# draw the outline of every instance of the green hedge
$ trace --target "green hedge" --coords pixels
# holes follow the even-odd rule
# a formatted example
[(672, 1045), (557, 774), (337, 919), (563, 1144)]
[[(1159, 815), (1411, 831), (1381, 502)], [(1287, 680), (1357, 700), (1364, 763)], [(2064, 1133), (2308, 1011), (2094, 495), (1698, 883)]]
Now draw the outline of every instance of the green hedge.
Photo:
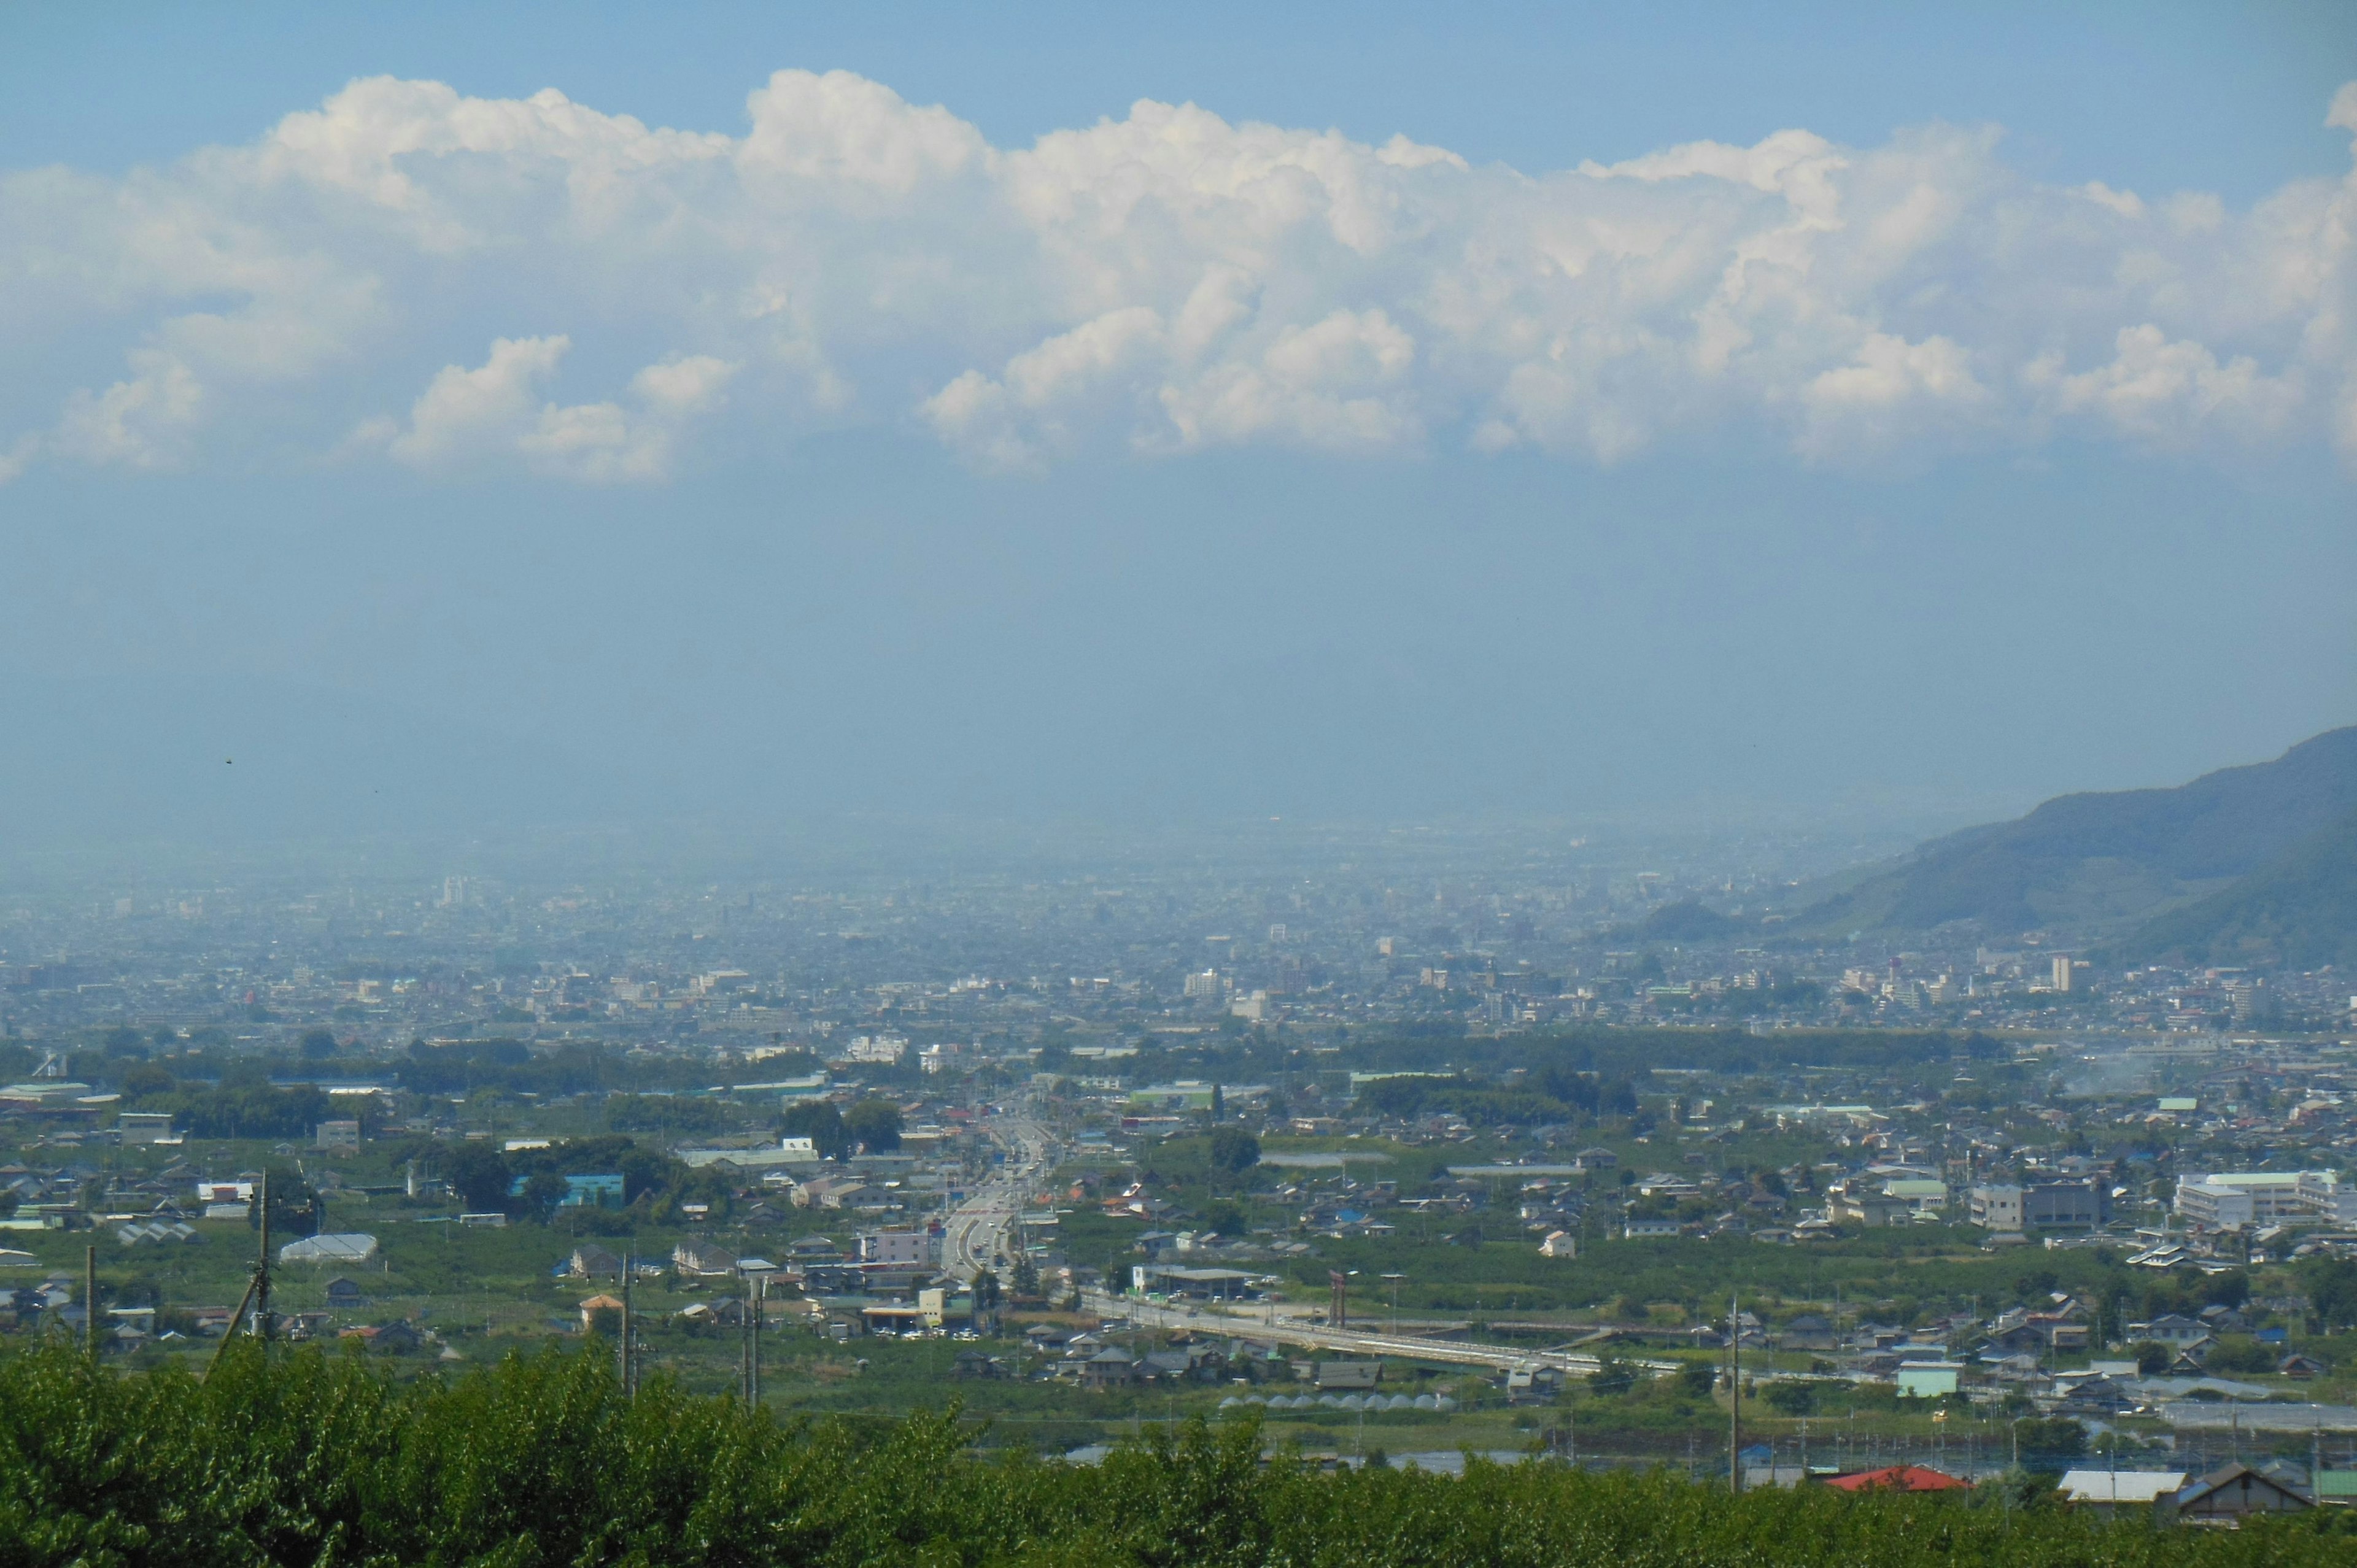
[(1661, 1475), (1576, 1475), (1550, 1466), (1471, 1464), (1462, 1480), (1394, 1468), (1330, 1474), (1286, 1460), (1263, 1464), (1257, 1427), (1190, 1425), (1090, 1466), (969, 1456), (973, 1429), (952, 1413), (916, 1416), (871, 1441), (838, 1425), (794, 1426), (660, 1382), (626, 1400), (596, 1352), (514, 1358), (493, 1369), (397, 1385), (357, 1359), (306, 1351), (272, 1359), (242, 1346), (203, 1383), (177, 1371), (120, 1376), (53, 1345), (0, 1360), (0, 1566), (306, 1564), (1609, 1564), (1613, 1568), (1803, 1564), (2285, 1564), (2357, 1561), (2357, 1543), (2322, 1515), (2229, 1533), (2105, 1524), (2049, 1508), (2019, 1510), (1931, 1498), (1852, 1498), (1819, 1489), (1728, 1497)]

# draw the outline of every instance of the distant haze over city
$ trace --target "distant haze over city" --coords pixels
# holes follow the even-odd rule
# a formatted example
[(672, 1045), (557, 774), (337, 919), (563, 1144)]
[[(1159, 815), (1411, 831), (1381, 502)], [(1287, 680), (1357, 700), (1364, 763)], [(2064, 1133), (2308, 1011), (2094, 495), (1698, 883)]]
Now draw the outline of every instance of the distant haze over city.
[(69, 11), (16, 18), (0, 95), (0, 680), (10, 724), (0, 786), (13, 848), (230, 844), (552, 828), (815, 829), (859, 814), (967, 822), (1594, 822), (1692, 827), (1813, 821), (1910, 836), (2012, 815), (2062, 791), (2163, 786), (2268, 756), (2357, 715), (2352, 642), (2357, 54), (2330, 6), (2136, 23), (1993, 11), (1969, 32), (1835, 6), (1805, 51), (1736, 22), (1706, 42), (1623, 20), (1485, 20), (1442, 39), (1406, 13), (1202, 14), (1144, 41), (1080, 18), (867, 26), (718, 5), (651, 50), (640, 23), (442, 25), (263, 7), (218, 30), (161, 14), (107, 48)]

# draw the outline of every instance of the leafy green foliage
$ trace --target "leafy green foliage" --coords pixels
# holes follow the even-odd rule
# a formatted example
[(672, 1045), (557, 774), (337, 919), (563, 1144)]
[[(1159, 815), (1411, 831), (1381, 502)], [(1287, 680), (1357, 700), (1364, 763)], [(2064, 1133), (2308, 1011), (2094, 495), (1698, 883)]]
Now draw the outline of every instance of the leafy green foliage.
[(1223, 1125), (1213, 1129), (1209, 1139), (1209, 1161), (1212, 1167), (1232, 1173), (1240, 1173), (1258, 1164), (1262, 1150), (1256, 1138), (1236, 1127)]
[(2321, 1258), (2309, 1261), (2304, 1266), (2303, 1280), (2317, 1316), (2329, 1327), (2357, 1326), (2357, 1261)]
[(1660, 1473), (1598, 1475), (1470, 1460), (1461, 1479), (1386, 1466), (1332, 1475), (1264, 1448), (1256, 1423), (1158, 1430), (1092, 1467), (972, 1456), (975, 1428), (952, 1409), (896, 1425), (783, 1425), (734, 1400), (694, 1398), (662, 1378), (626, 1398), (603, 1351), (518, 1358), (458, 1378), (395, 1384), (358, 1359), (308, 1351), (273, 1360), (242, 1342), (204, 1382), (178, 1370), (115, 1376), (60, 1345), (0, 1359), (0, 1561), (12, 1568), (209, 1568), (266, 1563), (532, 1567), (759, 1564), (1308, 1565), (1746, 1564), (1748, 1568), (1987, 1564), (2237, 1567), (2350, 1560), (2331, 1510), (2223, 1531), (2160, 1530), (2047, 1507), (2001, 1508), (1999, 1499), (1762, 1489), (1736, 1498)]
[(902, 1121), (899, 1106), (888, 1100), (875, 1095), (859, 1099), (842, 1117), (844, 1132), (872, 1153), (893, 1152), (899, 1147)]

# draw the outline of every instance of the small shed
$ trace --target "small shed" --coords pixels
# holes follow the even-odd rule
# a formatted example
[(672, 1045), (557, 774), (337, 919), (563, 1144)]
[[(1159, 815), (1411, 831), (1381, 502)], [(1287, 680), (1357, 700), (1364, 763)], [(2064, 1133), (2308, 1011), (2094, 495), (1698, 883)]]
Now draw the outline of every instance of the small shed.
[(1896, 1369), (1897, 1392), (1900, 1398), (1934, 1398), (1957, 1393), (1962, 1363), (1943, 1361), (1904, 1362)]
[(1382, 1369), (1381, 1361), (1357, 1361), (1328, 1360), (1315, 1363), (1311, 1379), (1315, 1386), (1322, 1390), (1373, 1389), (1379, 1384)]

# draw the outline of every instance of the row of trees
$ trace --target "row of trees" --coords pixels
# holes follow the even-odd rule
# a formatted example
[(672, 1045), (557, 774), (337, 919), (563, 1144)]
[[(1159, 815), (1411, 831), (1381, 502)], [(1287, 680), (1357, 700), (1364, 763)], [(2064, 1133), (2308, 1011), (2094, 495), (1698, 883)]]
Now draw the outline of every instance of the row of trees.
[(1461, 1480), (1384, 1466), (1332, 1474), (1283, 1456), (1265, 1463), (1256, 1423), (1157, 1429), (1095, 1467), (973, 1456), (976, 1427), (950, 1412), (892, 1423), (782, 1425), (733, 1400), (691, 1397), (661, 1378), (626, 1397), (602, 1348), (518, 1359), (457, 1378), (394, 1383), (357, 1359), (308, 1352), (275, 1360), (242, 1341), (203, 1382), (179, 1371), (116, 1376), (59, 1343), (0, 1361), (0, 1560), (15, 1568), (206, 1568), (231, 1564), (952, 1564), (1161, 1565), (1272, 1563), (1485, 1568), (1569, 1564), (1883, 1568), (1968, 1564), (2238, 1568), (2352, 1560), (2345, 1517), (2325, 1510), (2227, 1532), (2162, 1529), (2016, 1503), (1998, 1487), (1972, 1500), (1766, 1488), (1737, 1498), (1661, 1473), (1599, 1475), (1469, 1460)]

